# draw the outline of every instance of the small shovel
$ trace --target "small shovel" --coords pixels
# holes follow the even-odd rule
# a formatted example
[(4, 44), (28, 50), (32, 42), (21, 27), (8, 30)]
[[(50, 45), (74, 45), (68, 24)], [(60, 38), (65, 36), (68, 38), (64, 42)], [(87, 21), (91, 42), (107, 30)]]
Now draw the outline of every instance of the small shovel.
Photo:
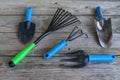
[(32, 16), (31, 18), (32, 14), (32, 7), (27, 7), (26, 12), (26, 14), (24, 22), (20, 22), (18, 30), (18, 37), (20, 41), (24, 44), (25, 44), (30, 41), (33, 37), (35, 32), (35, 25), (36, 24), (32, 23)]
[(96, 10), (98, 16), (94, 21), (96, 29), (96, 31), (98, 36), (99, 42), (101, 46), (101, 47), (106, 48), (110, 47), (112, 43), (112, 30), (111, 23), (111, 19), (110, 17), (107, 21), (105, 18), (102, 14), (102, 9), (99, 7), (97, 7)]

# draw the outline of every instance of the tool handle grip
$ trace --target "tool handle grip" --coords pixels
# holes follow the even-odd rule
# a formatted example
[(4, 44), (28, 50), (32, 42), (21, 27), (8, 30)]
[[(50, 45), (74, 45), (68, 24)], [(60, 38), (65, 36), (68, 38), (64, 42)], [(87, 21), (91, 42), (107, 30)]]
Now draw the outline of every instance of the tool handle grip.
[(36, 46), (34, 45), (36, 44), (32, 43), (30, 44), (25, 48), (19, 52), (16, 56), (14, 56), (10, 62), (13, 62), (10, 64), (9, 65), (11, 68), (13, 64), (16, 65), (22, 60), (23, 60), (28, 53)]
[(28, 7), (27, 6), (26, 11), (25, 21), (30, 21), (31, 23), (32, 19), (32, 7)]
[(114, 61), (116, 57), (114, 56), (116, 55), (108, 54), (88, 54), (88, 60), (89, 58), (88, 62), (110, 62)]
[(53, 56), (59, 51), (67, 45), (67, 42), (65, 40), (61, 40), (59, 43), (46, 53), (45, 53), (43, 57), (44, 57), (44, 59), (48, 60), (49, 59)]
[(102, 13), (102, 8), (98, 6), (96, 9), (96, 10), (98, 17), (100, 20), (105, 19), (105, 18)]

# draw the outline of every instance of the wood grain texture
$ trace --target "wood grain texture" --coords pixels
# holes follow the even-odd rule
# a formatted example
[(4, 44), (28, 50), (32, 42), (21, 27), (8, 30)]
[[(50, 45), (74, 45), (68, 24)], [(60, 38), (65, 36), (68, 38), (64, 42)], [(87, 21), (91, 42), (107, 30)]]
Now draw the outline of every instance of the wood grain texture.
[[(0, 10), (0, 12), (1, 10), (0, 15), (23, 15), (24, 13), (25, 7), (30, 6), (31, 6), (35, 9), (33, 11), (35, 12), (32, 14), (37, 15), (44, 15), (48, 14), (53, 15), (53, 12), (57, 9), (55, 8), (61, 7), (73, 13), (73, 14), (80, 15), (94, 15), (95, 7), (101, 5), (99, 6), (103, 7), (104, 11), (102, 12), (106, 15), (120, 15), (119, 11), (120, 9), (120, 2), (118, 1), (111, 1), (113, 0), (109, 1), (110, 0), (101, 1), (97, 0), (97, 1), (92, 0), (90, 1), (86, 0), (88, 1), (78, 0), (46, 0), (48, 1), (44, 0), (35, 0), (37, 1), (29, 0), (11, 0), (13, 1), (7, 0), (1, 0), (0, 6), (1, 4)], [(69, 5), (66, 5), (67, 4)]]
[[(22, 80), (24, 79), (29, 80), (49, 80), (47, 79), (52, 80), (75, 80), (73, 79), (78, 80), (95, 80), (93, 79), (100, 80), (119, 80), (120, 76), (119, 78), (120, 73), (119, 72), (120, 68), (119, 66), (120, 60), (119, 58), (114, 62), (106, 64), (107, 63), (99, 64), (88, 64), (86, 67), (78, 69), (64, 69), (59, 67), (59, 64), (62, 64), (58, 61), (64, 57), (55, 57), (49, 61), (46, 61), (44, 60), (40, 57), (26, 57), (25, 60), (24, 60), (18, 65), (14, 68), (9, 68), (7, 64), (6, 64), (9, 60), (11, 58), (7, 57), (0, 57), (0, 66), (1, 64), (0, 68), (1, 72), (0, 77), (1, 80), (13, 80), (17, 79)], [(4, 59), (5, 58), (7, 59)]]
[[(120, 0), (0, 0), (0, 80), (119, 80), (120, 78), (120, 66), (120, 34)], [(63, 9), (67, 10), (78, 17), (81, 22), (81, 24), (77, 24), (77, 26), (83, 30), (84, 32), (88, 34), (88, 39), (83, 36), (71, 42), (68, 42), (68, 45), (50, 60), (49, 61), (45, 61), (42, 57), (42, 55), (56, 44), (62, 39), (64, 39), (68, 36), (72, 29), (76, 24), (74, 24), (65, 28), (56, 31), (42, 40), (27, 56), (23, 61), (14, 68), (12, 68), (8, 67), (8, 63), (15, 54), (17, 53), (27, 45), (28, 44), (24, 45), (19, 42), (17, 35), (17, 31), (19, 23), (19, 22), (23, 21), (25, 12), (25, 8), (28, 6), (32, 6), (33, 8), (33, 22), (36, 23), (36, 32), (34, 37), (32, 41), (33, 41), (44, 32), (47, 28), (55, 12), (58, 7), (62, 7)], [(90, 64), (83, 68), (77, 69), (63, 69), (58, 66), (62, 63), (58, 60), (65, 58), (60, 55), (62, 53), (79, 50), (81, 49), (85, 50), (88, 53), (98, 53), (96, 54), (105, 53), (111, 53), (116, 54), (117, 58), (114, 62), (110, 63), (94, 64)], [(94, 25), (94, 21), (93, 21), (95, 17), (96, 16), (95, 11), (96, 6), (101, 6), (103, 9), (103, 14), (107, 17), (105, 18), (110, 18), (112, 19), (113, 39), (113, 43), (111, 47), (105, 49), (101, 48), (98, 42)]]

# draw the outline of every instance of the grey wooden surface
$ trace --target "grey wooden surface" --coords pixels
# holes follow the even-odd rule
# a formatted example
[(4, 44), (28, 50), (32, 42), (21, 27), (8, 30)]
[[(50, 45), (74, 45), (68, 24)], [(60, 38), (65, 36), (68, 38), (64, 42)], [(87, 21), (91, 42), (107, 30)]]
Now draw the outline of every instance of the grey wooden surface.
[[(0, 80), (120, 80), (120, 56), (120, 25), (120, 1), (118, 0), (0, 0)], [(27, 45), (25, 45), (21, 44), (18, 40), (17, 35), (17, 31), (19, 22), (23, 21), (24, 17), (25, 9), (28, 5), (33, 7), (33, 22), (35, 22), (37, 26), (36, 25), (36, 30), (35, 37), (32, 39), (34, 40), (40, 35), (41, 35), (48, 26), (54, 13), (58, 6), (59, 7), (63, 8), (69, 11), (80, 19), (81, 23), (78, 27), (82, 28), (84, 32), (88, 34), (88, 38), (81, 37), (71, 42), (68, 42), (68, 46), (66, 47), (51, 59), (52, 60), (46, 61), (42, 58), (42, 56), (45, 52), (51, 48), (58, 42), (62, 39), (66, 38), (74, 25), (65, 28), (57, 31), (43, 39), (29, 55), (19, 64), (14, 68), (10, 68), (8, 67), (8, 63), (13, 56), (22, 49)], [(60, 57), (60, 53), (78, 50), (82, 49), (86, 50), (86, 52), (91, 53), (113, 53), (118, 56), (117, 57), (116, 61), (111, 63), (94, 64), (90, 64), (83, 68), (79, 69), (63, 69), (59, 67), (60, 62), (58, 61), (64, 57)], [(101, 6), (103, 9), (103, 13), (108, 19), (109, 17), (112, 19), (113, 37), (113, 43), (111, 47), (106, 49), (101, 48), (98, 43), (94, 26), (93, 20), (95, 17), (95, 10), (96, 6)]]

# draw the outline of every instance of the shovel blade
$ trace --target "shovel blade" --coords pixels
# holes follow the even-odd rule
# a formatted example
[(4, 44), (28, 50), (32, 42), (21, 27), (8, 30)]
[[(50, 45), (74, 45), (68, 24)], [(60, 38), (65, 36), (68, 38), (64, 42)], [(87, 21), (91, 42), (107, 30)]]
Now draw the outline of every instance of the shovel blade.
[[(110, 18), (107, 20), (102, 21), (105, 22), (103, 24), (105, 25), (101, 26), (100, 24), (98, 20), (94, 20), (96, 28), (96, 30), (98, 37), (99, 42), (101, 46), (101, 47), (106, 48), (110, 47), (112, 43), (112, 32), (111, 19)], [(102, 29), (99, 28), (101, 27)]]
[(35, 24), (31, 22), (25, 21), (26, 22), (22, 22), (19, 24), (18, 35), (19, 40), (24, 44), (28, 43), (33, 37), (35, 32)]

